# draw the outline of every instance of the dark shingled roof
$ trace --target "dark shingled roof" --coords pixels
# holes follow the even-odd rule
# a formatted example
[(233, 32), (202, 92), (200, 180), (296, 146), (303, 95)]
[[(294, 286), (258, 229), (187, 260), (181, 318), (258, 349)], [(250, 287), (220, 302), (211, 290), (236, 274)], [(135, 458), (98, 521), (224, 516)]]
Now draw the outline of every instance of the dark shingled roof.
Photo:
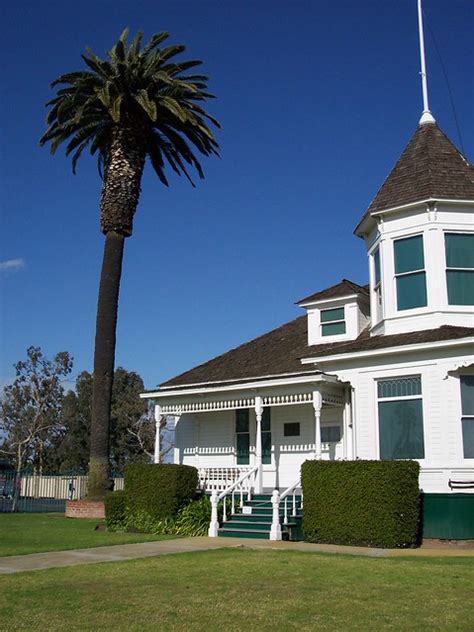
[(306, 297), (296, 302), (297, 305), (311, 301), (317, 301), (335, 298), (340, 298), (355, 294), (359, 294), (368, 295), (368, 286), (362, 286), (343, 278), (341, 282), (326, 289)]
[(195, 383), (235, 380), (275, 374), (303, 372), (308, 370), (301, 365), (300, 358), (308, 351), (307, 340), (307, 316), (304, 315), (242, 345), (163, 383), (161, 387), (183, 385)]
[(435, 329), (417, 331), (413, 332), (387, 335), (381, 335), (370, 337), (367, 329), (362, 332), (357, 339), (351, 341), (336, 343), (328, 345), (316, 345), (308, 347), (305, 356), (309, 358), (323, 357), (338, 354), (342, 354), (367, 351), (419, 344), (460, 339), (474, 335), (474, 328), (445, 325)]
[(431, 198), (437, 199), (474, 200), (474, 168), (464, 157), (435, 123), (426, 123), (419, 126), (367, 210), (367, 214)]
[(437, 329), (408, 333), (370, 337), (366, 328), (356, 340), (307, 346), (307, 316), (302, 316), (261, 336), (163, 383), (161, 388), (193, 385), (209, 382), (228, 382), (250, 380), (264, 376), (273, 376), (292, 373), (303, 374), (308, 372), (308, 367), (300, 363), (302, 357), (321, 357), (338, 354), (447, 340), (459, 339), (474, 335), (474, 328), (444, 326)]

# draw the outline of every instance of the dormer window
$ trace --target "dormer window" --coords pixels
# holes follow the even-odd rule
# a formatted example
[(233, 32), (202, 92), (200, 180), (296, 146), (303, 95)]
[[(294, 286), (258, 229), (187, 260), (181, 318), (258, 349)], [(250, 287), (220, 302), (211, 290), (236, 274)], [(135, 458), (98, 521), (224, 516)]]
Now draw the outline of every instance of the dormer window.
[(423, 307), (427, 305), (426, 277), (424, 261), (423, 238), (421, 234), (417, 236), (395, 240), (394, 245), (395, 272), (397, 299), (397, 307), (399, 311)]
[(445, 240), (446, 262), (446, 270), (448, 301), (448, 305), (474, 305), (474, 234), (450, 233), (445, 233)]
[(344, 312), (344, 307), (340, 307), (340, 308), (321, 310), (320, 314), (321, 328), (321, 336), (329, 336), (341, 334), (346, 334), (346, 326)]

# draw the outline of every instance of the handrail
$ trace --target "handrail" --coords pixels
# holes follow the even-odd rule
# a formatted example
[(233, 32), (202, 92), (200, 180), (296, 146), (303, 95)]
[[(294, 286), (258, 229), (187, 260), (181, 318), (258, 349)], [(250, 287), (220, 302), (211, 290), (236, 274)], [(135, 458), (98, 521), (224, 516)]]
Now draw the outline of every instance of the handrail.
[(259, 466), (257, 465), (245, 473), (236, 481), (225, 490), (218, 495), (218, 500), (221, 500), (227, 495), (231, 492), (246, 479), (248, 478), (259, 469)]
[[(218, 515), (218, 505), (219, 501), (224, 499), (227, 495), (231, 494), (231, 514), (235, 512), (235, 489), (240, 486), (240, 506), (243, 507), (243, 495), (244, 491), (242, 487), (242, 483), (249, 479), (249, 484), (247, 492), (247, 497), (249, 501), (251, 497), (251, 487), (250, 480), (251, 476), (258, 472), (260, 466), (256, 465), (248, 471), (243, 474), (239, 479), (219, 494), (214, 490), (211, 495), (211, 521), (209, 526), (208, 535), (210, 537), (217, 537), (219, 528)], [(227, 521), (227, 510), (225, 501), (224, 500), (223, 509), (223, 522)]]
[[(282, 536), (281, 534), (280, 515), (280, 504), (283, 499), (284, 503), (284, 507), (283, 524), (288, 524), (288, 499), (291, 493), (292, 495), (292, 517), (297, 517), (296, 496), (296, 488), (301, 485), (300, 477), (296, 482), (291, 485), (281, 494), (276, 489), (273, 493), (272, 498), (273, 511), (272, 524), (270, 535), (270, 540), (281, 540)], [(301, 492), (301, 501), (300, 508), (303, 508), (303, 496)]]

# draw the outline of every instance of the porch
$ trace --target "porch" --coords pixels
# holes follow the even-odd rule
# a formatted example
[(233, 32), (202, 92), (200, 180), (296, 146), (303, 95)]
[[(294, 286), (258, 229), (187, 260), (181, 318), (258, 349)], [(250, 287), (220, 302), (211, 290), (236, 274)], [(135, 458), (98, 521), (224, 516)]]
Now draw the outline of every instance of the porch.
[[(301, 465), (306, 459), (351, 459), (353, 454), (352, 420), (349, 389), (331, 382), (307, 392), (301, 386), (291, 389), (271, 389), (269, 393), (229, 399), (202, 396), (194, 401), (166, 402), (156, 404), (155, 412), (158, 429), (163, 416), (172, 414), (175, 418), (175, 437), (174, 462), (196, 467), (199, 471), (200, 485), (205, 492), (223, 491), (251, 469), (257, 467), (255, 479), (255, 493), (271, 492), (275, 489), (284, 490), (298, 478)], [(159, 461), (160, 435), (156, 432), (155, 463)]]

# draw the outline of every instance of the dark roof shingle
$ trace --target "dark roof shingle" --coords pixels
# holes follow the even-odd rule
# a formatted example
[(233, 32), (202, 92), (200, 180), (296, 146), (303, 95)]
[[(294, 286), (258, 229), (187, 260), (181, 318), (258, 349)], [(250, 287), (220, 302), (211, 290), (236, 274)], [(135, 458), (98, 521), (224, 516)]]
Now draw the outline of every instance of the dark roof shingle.
[(368, 285), (362, 286), (343, 278), (341, 282), (326, 289), (303, 298), (295, 303), (299, 305), (306, 302), (313, 301), (317, 301), (335, 298), (340, 298), (354, 294), (359, 294), (368, 295)]
[(474, 200), (474, 168), (464, 157), (435, 123), (426, 123), (419, 126), (392, 170), (387, 177), (368, 208), (365, 215), (375, 212), (431, 198), (437, 199)]
[(299, 374), (308, 372), (308, 368), (299, 361), (305, 357), (312, 358), (392, 347), (457, 339), (474, 336), (474, 328), (443, 326), (437, 329), (390, 335), (370, 337), (366, 328), (356, 340), (307, 346), (307, 316), (302, 316), (268, 333), (246, 343), (161, 384), (162, 388), (175, 387), (212, 382), (228, 382), (250, 380), (265, 376), (273, 376), (292, 373)]

